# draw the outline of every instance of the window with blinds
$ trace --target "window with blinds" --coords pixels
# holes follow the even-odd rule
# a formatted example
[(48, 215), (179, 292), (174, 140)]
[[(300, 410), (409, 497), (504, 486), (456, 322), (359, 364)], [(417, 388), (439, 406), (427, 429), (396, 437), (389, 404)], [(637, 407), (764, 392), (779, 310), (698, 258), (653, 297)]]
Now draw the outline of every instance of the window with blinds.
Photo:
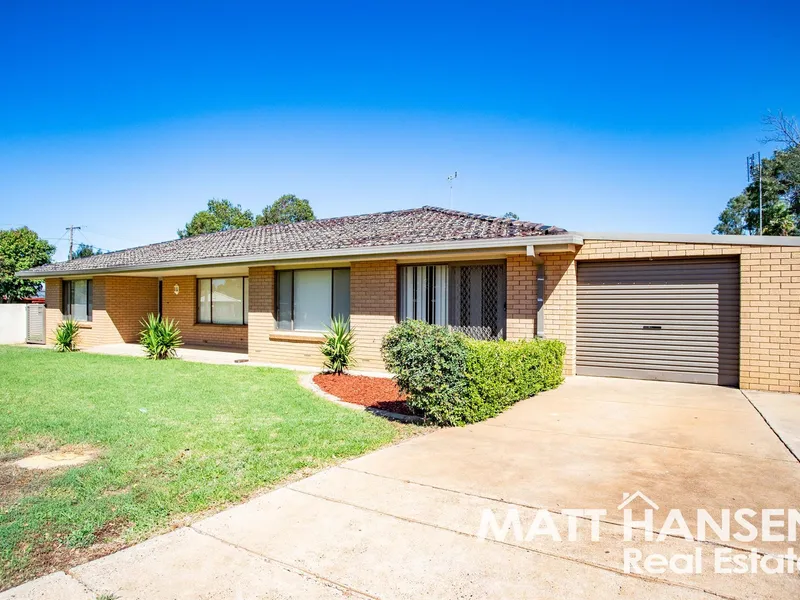
[(415, 319), (438, 325), (449, 325), (477, 339), (490, 339), (505, 337), (506, 306), (505, 289), (505, 265), (501, 263), (486, 264), (461, 264), (406, 266), (400, 268), (400, 320)]

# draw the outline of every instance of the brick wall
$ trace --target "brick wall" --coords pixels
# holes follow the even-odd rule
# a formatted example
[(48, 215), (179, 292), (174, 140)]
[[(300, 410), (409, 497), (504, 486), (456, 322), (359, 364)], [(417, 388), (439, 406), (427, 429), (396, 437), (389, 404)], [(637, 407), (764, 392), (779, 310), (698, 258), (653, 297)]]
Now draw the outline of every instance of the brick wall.
[(543, 314), (544, 326), (544, 337), (558, 339), (566, 343), (566, 349), (564, 364), (564, 374), (569, 375), (574, 374), (575, 370), (576, 310), (576, 270), (574, 254), (568, 253), (542, 254), (544, 263), (545, 277)]
[(62, 279), (58, 278), (50, 278), (44, 280), (45, 286), (45, 314), (46, 344), (53, 344), (55, 341), (55, 330), (57, 326), (62, 320), (63, 316), (62, 311)]
[(769, 246), (736, 246), (720, 244), (694, 244), (587, 240), (576, 255), (543, 255), (546, 267), (545, 320), (545, 336), (561, 339), (567, 343), (569, 360), (564, 371), (569, 374), (574, 372), (576, 282), (576, 261), (648, 258), (672, 258), (735, 255), (740, 256), (741, 289), (740, 325), (740, 384), (741, 388), (800, 393), (800, 248)]
[[(248, 346), (248, 325), (230, 325), (202, 324), (196, 323), (197, 302), (196, 295), (197, 279), (195, 275), (184, 276), (163, 278), (163, 289), (162, 308), (164, 317), (176, 320), (181, 331), (184, 344), (193, 345), (205, 345), (246, 350)], [(174, 294), (174, 287), (177, 283), (179, 287), (179, 294)]]
[(275, 271), (272, 266), (266, 267), (251, 267), (249, 271), (250, 283), (249, 345), (248, 352), (251, 360), (260, 362), (293, 365), (311, 366), (317, 368), (322, 368), (323, 358), (319, 349), (323, 339), (322, 334), (275, 330)]
[[(355, 357), (358, 362), (357, 368), (369, 370), (384, 370), (384, 365), (380, 353), (380, 346), (383, 336), (396, 322), (396, 263), (392, 261), (370, 261), (351, 264), (351, 324), (355, 333)], [(249, 354), (253, 361), (321, 367), (324, 359), (319, 351), (323, 338), (322, 333), (285, 331), (275, 330), (274, 267), (251, 267), (250, 274)]]
[(376, 261), (359, 262), (351, 264), (351, 324), (355, 334), (355, 356), (359, 369), (380, 370), (386, 369), (379, 351), (383, 337), (397, 323), (397, 263), (392, 260)]
[(507, 292), (506, 305), (507, 319), (506, 323), (507, 339), (514, 340), (531, 339), (535, 337), (536, 331), (537, 285), (537, 265), (533, 257), (521, 255), (508, 257), (506, 265)]
[[(80, 322), (79, 346), (84, 347), (127, 342), (132, 343), (138, 341), (138, 333), (141, 329), (140, 320), (150, 312), (157, 312), (158, 283), (156, 278), (115, 276), (92, 277), (92, 322)], [(63, 319), (62, 306), (63, 279), (46, 279), (46, 317), (47, 343), (54, 343), (54, 330)]]

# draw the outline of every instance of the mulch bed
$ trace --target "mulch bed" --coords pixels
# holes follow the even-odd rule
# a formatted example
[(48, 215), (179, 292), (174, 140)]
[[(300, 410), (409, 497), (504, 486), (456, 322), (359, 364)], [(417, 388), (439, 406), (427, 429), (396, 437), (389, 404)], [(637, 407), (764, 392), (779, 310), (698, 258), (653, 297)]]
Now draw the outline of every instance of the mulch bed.
[(393, 380), (385, 378), (349, 375), (339, 375), (327, 373), (314, 375), (313, 381), (324, 391), (337, 397), (343, 401), (396, 413), (407, 415), (413, 414), (406, 404), (405, 398)]

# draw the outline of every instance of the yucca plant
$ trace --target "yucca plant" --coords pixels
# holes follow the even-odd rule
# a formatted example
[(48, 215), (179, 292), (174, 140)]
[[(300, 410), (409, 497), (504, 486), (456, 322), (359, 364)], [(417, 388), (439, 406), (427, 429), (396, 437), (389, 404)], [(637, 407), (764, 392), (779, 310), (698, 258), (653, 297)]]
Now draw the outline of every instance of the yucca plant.
[(59, 324), (55, 331), (55, 350), (59, 352), (72, 352), (77, 350), (77, 341), (79, 334), (79, 327), (77, 322), (72, 319), (67, 319)]
[(321, 347), (321, 352), (325, 357), (324, 368), (336, 374), (341, 374), (347, 369), (354, 366), (355, 362), (351, 355), (354, 349), (353, 331), (350, 328), (350, 324), (349, 319), (345, 319), (341, 317), (335, 317), (332, 321), (331, 325), (326, 333), (324, 342)]
[(177, 350), (182, 344), (181, 334), (174, 320), (166, 320), (159, 316), (152, 314), (148, 314), (147, 318), (142, 320), (141, 324), (144, 328), (140, 333), (140, 344), (145, 351), (148, 358), (156, 360), (162, 360), (176, 357)]

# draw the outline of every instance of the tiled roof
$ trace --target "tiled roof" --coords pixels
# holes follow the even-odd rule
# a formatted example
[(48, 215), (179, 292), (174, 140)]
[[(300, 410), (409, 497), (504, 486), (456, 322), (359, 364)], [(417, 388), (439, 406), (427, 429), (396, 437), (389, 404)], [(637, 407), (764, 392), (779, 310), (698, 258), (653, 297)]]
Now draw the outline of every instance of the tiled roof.
[(286, 253), (324, 251), (462, 240), (478, 240), (536, 236), (567, 233), (563, 229), (525, 221), (487, 216), (427, 206), (421, 208), (325, 219), (304, 222), (263, 226), (205, 234), (52, 264), (42, 265), (25, 273), (64, 272), (151, 266), (157, 267), (161, 263), (189, 262), (202, 259), (218, 259), (273, 255), (277, 258)]

